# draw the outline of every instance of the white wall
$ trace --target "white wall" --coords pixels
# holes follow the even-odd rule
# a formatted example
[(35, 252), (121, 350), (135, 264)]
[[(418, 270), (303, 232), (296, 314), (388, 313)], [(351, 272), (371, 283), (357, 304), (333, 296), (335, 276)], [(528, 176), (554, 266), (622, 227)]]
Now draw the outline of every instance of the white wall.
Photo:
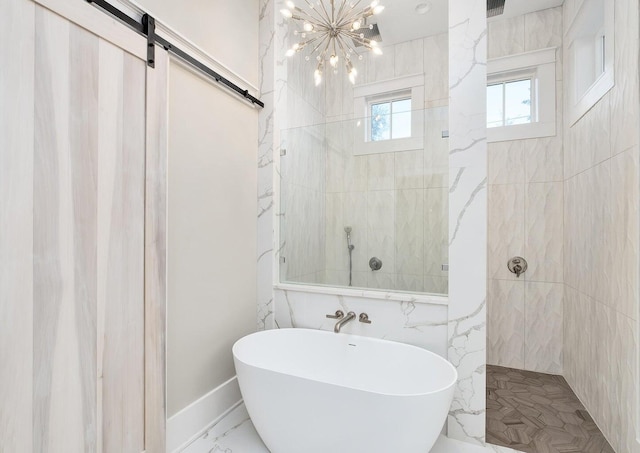
[(255, 262), (256, 244), (256, 174), (255, 165), (258, 111), (177, 63), (170, 67), (169, 162), (168, 292), (168, 415), (173, 414), (235, 375), (230, 347), (239, 338), (255, 329), (256, 266)]
[[(257, 228), (255, 220), (257, 183), (256, 161), (258, 120), (258, 111), (210, 80), (205, 79), (175, 61), (170, 67), (169, 106), (169, 224), (167, 352), (167, 413), (169, 417), (210, 392), (235, 375), (231, 352), (232, 342), (255, 329), (256, 269), (255, 261)], [(210, 58), (224, 67), (223, 74), (254, 92), (258, 84), (258, 32), (259, 2), (255, 0), (224, 1), (220, 0), (131, 0), (166, 27), (194, 44)], [(219, 414), (208, 414), (212, 418)]]
[(133, 0), (148, 13), (195, 44), (239, 76), (245, 79), (254, 86), (258, 86), (258, 0)]

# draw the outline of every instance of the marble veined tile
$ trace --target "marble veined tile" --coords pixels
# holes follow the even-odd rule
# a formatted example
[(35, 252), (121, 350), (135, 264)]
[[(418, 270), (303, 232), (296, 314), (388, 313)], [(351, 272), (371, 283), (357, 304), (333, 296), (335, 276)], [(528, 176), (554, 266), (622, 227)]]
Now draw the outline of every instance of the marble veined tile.
[(563, 368), (563, 297), (564, 289), (562, 284), (554, 283), (527, 282), (525, 292), (525, 358), (524, 369), (550, 374), (562, 374)]
[[(180, 452), (185, 453), (270, 453), (260, 438), (253, 424), (250, 419), (245, 406), (241, 404), (194, 442)], [(487, 452), (510, 453), (517, 451), (508, 448), (491, 445), (484, 447), (461, 442), (441, 435), (430, 453), (482, 453)], [(301, 447), (301, 453), (305, 449)]]
[(424, 154), (423, 150), (415, 150), (395, 153), (395, 183), (396, 189), (420, 189), (424, 187)]
[(526, 217), (525, 228), (525, 247), (523, 256), (527, 259), (529, 267), (523, 277), (528, 281), (563, 282), (563, 183), (559, 182), (552, 183), (541, 183), (527, 184), (526, 190), (525, 213)]
[(563, 142), (562, 135), (559, 131), (556, 136), (550, 137), (532, 139), (524, 141), (524, 145), (526, 150), (525, 159), (525, 165), (526, 173), (525, 177), (527, 182), (548, 182), (563, 181)]
[(562, 47), (563, 27), (562, 7), (556, 7), (530, 13), (524, 16), (524, 26), (525, 30), (524, 51), (530, 51), (552, 47)]
[(632, 146), (638, 144), (638, 138), (637, 129), (640, 106), (639, 98), (638, 49), (637, 33), (631, 31), (637, 30), (639, 17), (638, 11), (639, 7), (638, 2), (634, 0), (620, 0), (615, 2), (615, 51), (614, 62), (616, 83), (611, 92), (611, 125), (612, 153), (616, 154), (628, 149)]
[(270, 453), (255, 430), (244, 404), (241, 404), (207, 431), (199, 438), (180, 452), (184, 453)]
[(509, 280), (513, 280), (517, 277), (508, 270), (507, 263), (510, 258), (524, 255), (525, 237), (525, 211), (524, 207), (525, 199), (525, 184), (510, 184), (508, 185), (497, 185), (489, 186), (488, 195), (488, 242), (487, 246), (488, 254), (488, 278), (495, 278)]
[(366, 82), (370, 83), (390, 79), (394, 77), (395, 57), (394, 47), (383, 47), (382, 49), (383, 55), (378, 55), (371, 53), (367, 53), (364, 59), (367, 61), (366, 66)]
[(395, 187), (395, 162), (394, 153), (384, 153), (380, 154), (374, 154), (366, 156), (368, 176), (368, 184), (367, 186), (370, 191), (389, 190), (393, 190)]
[(525, 364), (525, 350), (524, 346), (525, 340), (525, 283), (521, 281), (490, 280), (488, 285), (487, 320), (487, 360), (489, 364), (518, 368), (523, 368)]
[(438, 100), (448, 99), (449, 95), (448, 78), (448, 33), (441, 34), (424, 38), (424, 53), (425, 93), (425, 103)]
[(423, 40), (421, 39), (411, 41), (403, 42), (395, 45), (393, 49), (395, 56), (395, 63), (394, 68), (396, 78), (413, 74), (423, 74)]
[(395, 218), (396, 254), (395, 258), (396, 264), (396, 272), (400, 274), (407, 274), (418, 275), (422, 278), (424, 271), (425, 249), (425, 242), (423, 222), (424, 222), (425, 198), (424, 190), (419, 189), (396, 190), (396, 197)]
[(636, 301), (636, 296), (638, 289), (638, 235), (636, 234), (640, 227), (636, 213), (639, 204), (638, 177), (638, 154), (640, 150), (636, 147), (631, 150), (614, 156), (611, 160), (611, 232), (612, 236), (609, 242), (612, 255), (612, 267), (617, 270), (611, 274), (611, 292), (610, 301), (614, 308), (632, 319), (638, 320), (638, 305)]
[[(513, 184), (522, 183), (525, 178), (525, 152), (524, 141), (519, 140), (508, 141), (489, 143), (487, 147), (488, 169), (488, 181), (490, 185), (495, 184)], [(529, 148), (526, 152), (529, 153)]]
[(498, 20), (488, 23), (488, 58), (491, 59), (524, 52), (525, 46), (524, 16), (520, 15), (513, 18)]

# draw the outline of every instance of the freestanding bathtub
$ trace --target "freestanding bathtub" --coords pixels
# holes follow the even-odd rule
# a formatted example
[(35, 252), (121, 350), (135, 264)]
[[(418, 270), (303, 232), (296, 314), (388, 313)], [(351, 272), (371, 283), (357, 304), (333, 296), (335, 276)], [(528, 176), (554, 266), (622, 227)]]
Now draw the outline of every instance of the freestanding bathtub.
[(435, 354), (415, 346), (352, 335), (305, 329), (281, 329), (255, 333), (238, 340), (232, 348), (239, 383), (246, 407), (258, 433), (272, 453), (428, 453), (442, 430), (452, 399), (457, 372), (449, 362)]

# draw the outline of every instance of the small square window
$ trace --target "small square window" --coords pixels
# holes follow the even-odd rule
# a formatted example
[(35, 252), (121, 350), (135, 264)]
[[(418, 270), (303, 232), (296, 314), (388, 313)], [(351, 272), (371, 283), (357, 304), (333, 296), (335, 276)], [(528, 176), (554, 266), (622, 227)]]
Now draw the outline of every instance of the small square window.
[(382, 102), (377, 101), (370, 104), (370, 114), (371, 120), (370, 125), (370, 141), (380, 141), (394, 139), (407, 138), (411, 137), (411, 98), (404, 98), (400, 99), (394, 99)]
[(528, 124), (532, 122), (533, 97), (532, 94), (532, 79), (527, 79), (506, 81), (492, 84), (487, 87), (487, 128), (499, 127), (523, 124)]

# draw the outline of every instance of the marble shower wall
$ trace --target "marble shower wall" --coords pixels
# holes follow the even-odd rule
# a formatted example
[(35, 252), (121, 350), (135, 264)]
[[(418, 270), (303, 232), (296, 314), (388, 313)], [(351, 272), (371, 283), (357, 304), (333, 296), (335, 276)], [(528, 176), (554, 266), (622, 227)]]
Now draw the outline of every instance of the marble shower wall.
[[(638, 308), (639, 194), (639, 133), (640, 103), (638, 69), (638, 13), (638, 2), (634, 0), (615, 1), (615, 85), (589, 112), (573, 125), (565, 124), (564, 197), (564, 376), (591, 414), (617, 453), (629, 453), (639, 451), (636, 439), (637, 413)], [(564, 6), (564, 29), (568, 29), (580, 3), (576, 0), (566, 0)], [(567, 91), (571, 86), (567, 80)]]
[[(447, 99), (447, 86), (450, 90), (449, 116), (451, 137), (448, 164), (445, 160), (443, 167), (451, 167), (448, 173), (441, 171), (431, 177), (446, 179), (449, 196), (449, 228), (450, 286), (449, 303), (443, 312), (441, 303), (418, 302), (409, 295), (407, 300), (382, 300), (367, 294), (347, 301), (359, 310), (366, 310), (373, 319), (381, 320), (381, 331), (371, 331), (371, 336), (384, 336), (383, 329), (417, 336), (416, 342), (434, 349), (446, 344), (446, 356), (458, 369), (459, 377), (448, 422), (448, 436), (483, 445), (485, 433), (486, 299), (486, 103), (484, 96), (486, 79), (486, 3), (482, 0), (449, 0), (449, 47), (452, 51), (448, 64), (424, 66), (427, 95), (434, 99)], [(284, 2), (265, 0), (261, 3), (261, 86), (267, 105), (260, 116), (258, 244), (258, 329), (276, 327), (274, 312), (282, 326), (286, 325), (287, 316), (297, 318), (291, 325), (330, 328), (324, 324), (324, 315), (336, 309), (341, 297), (329, 293), (319, 294), (298, 289), (302, 303), (287, 303), (284, 290), (272, 288), (281, 245), (277, 241), (276, 221), (278, 215), (273, 206), (278, 204), (274, 194), (279, 193), (280, 130), (291, 127), (292, 113), (288, 111), (287, 65), (283, 56), (288, 46), (286, 28), (278, 13)], [(394, 70), (396, 66), (414, 64), (406, 59), (397, 59), (387, 52), (386, 57), (393, 60), (361, 70), (360, 75)], [(332, 106), (347, 101), (343, 91), (335, 92), (327, 89), (327, 118), (334, 118)], [(440, 80), (437, 72), (449, 66), (448, 84), (437, 85), (430, 80)], [(398, 315), (415, 307), (417, 327), (410, 324), (415, 320)], [(446, 41), (439, 44), (423, 41), (423, 50), (432, 45), (439, 49), (447, 49)], [(345, 111), (336, 116), (351, 115), (348, 100)], [(306, 320), (297, 323), (300, 315)], [(384, 294), (389, 299), (396, 295)], [(425, 106), (436, 107), (443, 103)]]
[[(324, 193), (324, 159), (315, 128), (305, 132), (305, 126), (323, 125), (325, 120), (324, 109), (325, 86), (315, 87), (311, 75), (307, 73), (304, 59), (286, 59), (285, 52), (291, 45), (291, 39), (285, 19), (278, 12), (286, 6), (279, 0), (261, 0), (260, 5), (260, 36), (259, 63), (260, 75), (259, 88), (265, 107), (259, 114), (260, 130), (258, 149), (258, 242), (257, 329), (274, 328), (273, 284), (281, 254), (286, 258), (284, 270), (306, 278), (318, 272), (321, 267), (302, 259), (306, 247), (313, 247), (321, 257), (324, 252), (324, 230), (320, 220), (324, 218), (324, 198), (318, 194)], [(300, 169), (283, 189), (283, 193), (290, 194), (296, 191), (304, 195), (281, 203), (275, 199), (280, 192), (281, 173), (280, 166), (281, 149), (287, 149), (288, 163), (284, 162), (284, 172), (293, 165)], [(292, 233), (288, 247), (284, 242), (276, 243), (280, 220)], [(292, 209), (288, 219), (285, 209), (288, 204)], [(302, 212), (310, 216), (303, 224)], [(293, 259), (293, 266), (287, 262), (287, 254)], [(286, 129), (292, 133), (282, 134)]]
[[(425, 111), (424, 146), (423, 150), (353, 156), (354, 133), (362, 131), (354, 125), (365, 112), (354, 112), (353, 86), (342, 73), (327, 76), (326, 116), (327, 120), (326, 215), (326, 271), (324, 284), (348, 286), (349, 264), (344, 226), (352, 226), (353, 258), (353, 286), (371, 288), (446, 294), (448, 290), (447, 272), (442, 270), (442, 264), (448, 264), (448, 140), (442, 138), (442, 131), (448, 129), (448, 37), (446, 33), (384, 47), (382, 56), (368, 54), (356, 64), (359, 74), (356, 86), (416, 74), (425, 75)], [(373, 255), (384, 261), (381, 271), (372, 272), (367, 264)]]
[[(488, 29), (488, 58), (495, 58), (557, 46), (556, 94), (556, 136), (533, 139), (488, 143), (488, 192), (489, 214), (488, 259), (488, 363), (492, 364), (553, 374), (562, 374), (563, 368), (563, 149), (562, 63), (563, 23), (562, 6), (519, 16), (490, 22)], [(508, 271), (506, 264), (512, 256), (521, 256), (528, 260), (529, 268), (520, 279)]]
[(325, 170), (326, 162), (325, 139), (325, 124), (318, 125), (288, 129), (281, 132), (281, 146), (286, 154), (281, 156), (280, 163), (280, 207), (279, 211), (280, 233), (283, 239), (280, 254), (280, 274), (282, 282), (323, 283), (325, 266)]

